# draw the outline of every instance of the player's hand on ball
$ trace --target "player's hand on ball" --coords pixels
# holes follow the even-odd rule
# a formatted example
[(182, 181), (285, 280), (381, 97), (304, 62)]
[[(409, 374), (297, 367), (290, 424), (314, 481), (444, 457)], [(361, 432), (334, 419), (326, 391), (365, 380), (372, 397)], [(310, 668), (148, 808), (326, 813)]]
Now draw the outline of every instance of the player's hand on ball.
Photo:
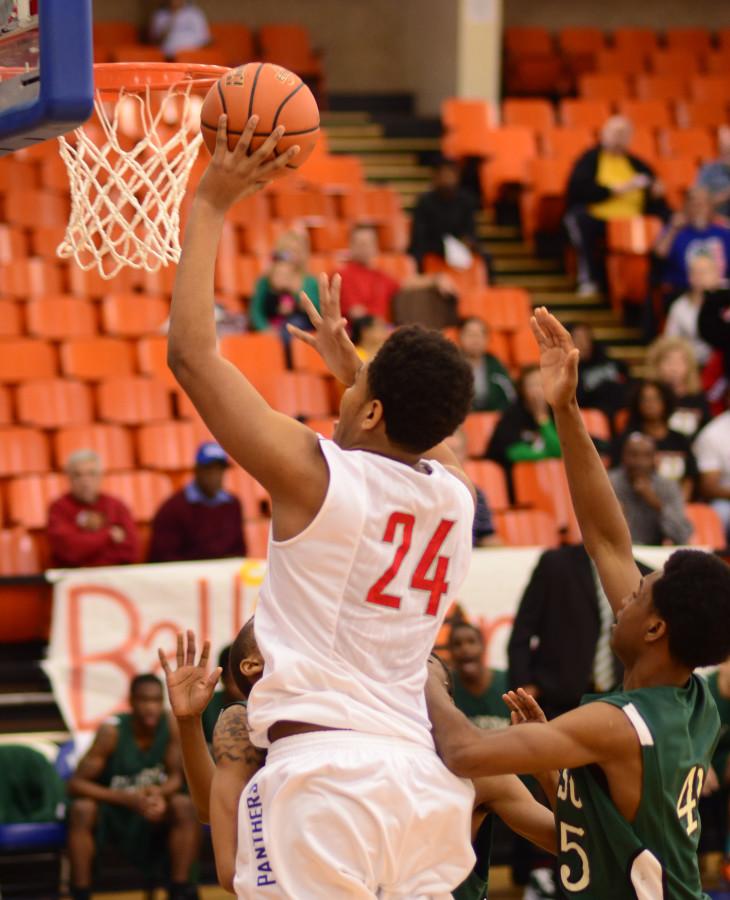
[(286, 327), (290, 334), (317, 350), (334, 376), (345, 385), (352, 385), (362, 363), (347, 332), (347, 320), (341, 315), (340, 298), (341, 277), (338, 273), (330, 280), (325, 273), (319, 276), (319, 293), (321, 314), (316, 308), (311, 300), (303, 291), (300, 295), (300, 302), (314, 329), (311, 333), (290, 324)]
[(578, 380), (578, 367), (579, 353), (569, 333), (555, 317), (544, 307), (536, 309), (531, 321), (531, 328), (540, 348), (540, 367), (545, 398), (552, 407), (563, 407), (571, 403), (575, 398)]
[(224, 212), (239, 200), (256, 192), (265, 186), (277, 172), (285, 167), (300, 150), (296, 144), (274, 158), (277, 142), (283, 137), (285, 129), (281, 126), (274, 130), (256, 151), (248, 152), (258, 121), (257, 115), (250, 118), (234, 149), (229, 151), (228, 142), (227, 117), (223, 114), (218, 123), (215, 151), (198, 187), (198, 196)]
[(529, 723), (546, 723), (547, 719), (542, 709), (534, 697), (522, 688), (520, 688), (516, 691), (510, 691), (503, 695), (503, 699), (510, 711), (511, 723), (514, 725)]
[(196, 650), (194, 632), (188, 630), (186, 647), (184, 634), (177, 635), (176, 670), (172, 669), (162, 649), (158, 649), (159, 658), (165, 675), (171, 707), (176, 718), (181, 719), (195, 718), (201, 716), (211, 699), (222, 670), (218, 666), (209, 676), (206, 671), (210, 652), (210, 642), (206, 640), (197, 665), (195, 661)]

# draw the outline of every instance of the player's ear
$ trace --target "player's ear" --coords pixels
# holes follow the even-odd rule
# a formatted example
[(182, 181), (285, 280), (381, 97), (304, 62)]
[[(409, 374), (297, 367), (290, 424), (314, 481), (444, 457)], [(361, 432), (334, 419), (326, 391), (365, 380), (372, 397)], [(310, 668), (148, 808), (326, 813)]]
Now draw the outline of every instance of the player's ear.
[(252, 656), (244, 658), (240, 664), (240, 670), (245, 677), (250, 681), (261, 675), (263, 671), (264, 665), (263, 659), (258, 653)]
[(374, 399), (370, 399), (365, 406), (365, 413), (364, 418), (361, 423), (363, 430), (370, 431), (376, 429), (383, 419), (383, 407), (381, 401)]
[(654, 615), (648, 620), (647, 627), (645, 634), (645, 642), (650, 643), (660, 640), (666, 636), (667, 632), (666, 622), (658, 616)]

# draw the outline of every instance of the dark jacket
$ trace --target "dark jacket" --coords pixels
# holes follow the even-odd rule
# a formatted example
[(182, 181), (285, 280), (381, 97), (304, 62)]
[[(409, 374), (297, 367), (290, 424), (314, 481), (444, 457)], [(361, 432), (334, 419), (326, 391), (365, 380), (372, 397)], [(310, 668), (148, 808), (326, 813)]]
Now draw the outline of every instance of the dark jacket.
[(469, 244), (476, 240), (475, 202), (471, 194), (458, 188), (453, 194), (445, 195), (433, 189), (421, 195), (413, 212), (411, 244), (409, 250), (410, 254), (421, 264), (426, 253), (444, 257), (443, 238), (449, 234)]
[(698, 321), (698, 329), (700, 337), (712, 347), (722, 352), (724, 360), (724, 368), (726, 376), (730, 374), (730, 290), (725, 289), (706, 293), (704, 302), (700, 310)]
[[(606, 200), (611, 196), (611, 190), (596, 182), (599, 157), (602, 148), (598, 144), (578, 158), (570, 175), (567, 188), (566, 205), (568, 210), (577, 207), (583, 207)], [(652, 198), (647, 188), (644, 194), (644, 213), (665, 217), (668, 212), (665, 201)], [(644, 161), (627, 152), (626, 156), (637, 173), (648, 175), (653, 181), (656, 177), (654, 172)]]
[[(582, 697), (591, 687), (595, 652), (600, 632), (600, 618), (596, 586), (588, 554), (581, 544), (545, 551), (533, 572), (518, 609), (508, 647), (510, 687), (515, 688), (527, 684), (536, 684), (541, 691), (539, 701), (549, 718), (576, 707)], [(615, 659), (616, 682), (622, 677), (621, 664)], [(639, 563), (643, 575), (651, 570)]]

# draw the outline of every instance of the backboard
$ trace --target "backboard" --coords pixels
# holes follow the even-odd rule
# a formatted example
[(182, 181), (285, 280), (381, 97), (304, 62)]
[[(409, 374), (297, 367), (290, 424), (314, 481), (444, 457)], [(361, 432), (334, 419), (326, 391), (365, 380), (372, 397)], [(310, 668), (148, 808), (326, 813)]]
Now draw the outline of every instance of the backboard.
[(93, 110), (94, 88), (92, 38), (92, 0), (0, 0), (0, 156), (68, 132), (88, 119)]

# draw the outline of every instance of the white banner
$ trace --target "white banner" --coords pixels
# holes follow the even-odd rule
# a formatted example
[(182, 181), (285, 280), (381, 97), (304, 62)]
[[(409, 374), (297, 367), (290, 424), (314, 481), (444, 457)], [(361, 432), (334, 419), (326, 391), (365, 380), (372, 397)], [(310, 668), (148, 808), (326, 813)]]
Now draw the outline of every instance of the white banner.
[[(50, 574), (55, 582), (51, 636), (45, 669), (51, 680), (55, 696), (68, 727), (75, 734), (93, 732), (107, 716), (125, 708), (130, 678), (140, 672), (160, 673), (158, 646), (173, 654), (177, 632), (192, 629), (200, 643), (211, 640), (214, 661), (221, 648), (231, 641), (254, 610), (265, 563), (257, 560), (229, 560), (221, 561), (67, 570)], [(494, 549), (475, 550), (471, 567), (459, 600), (469, 617), (481, 626), (487, 643), (487, 663), (494, 668), (507, 668), (506, 649), (514, 616), (533, 569), (543, 551), (539, 548)], [(674, 548), (636, 548), (636, 557), (653, 567), (660, 567)]]

